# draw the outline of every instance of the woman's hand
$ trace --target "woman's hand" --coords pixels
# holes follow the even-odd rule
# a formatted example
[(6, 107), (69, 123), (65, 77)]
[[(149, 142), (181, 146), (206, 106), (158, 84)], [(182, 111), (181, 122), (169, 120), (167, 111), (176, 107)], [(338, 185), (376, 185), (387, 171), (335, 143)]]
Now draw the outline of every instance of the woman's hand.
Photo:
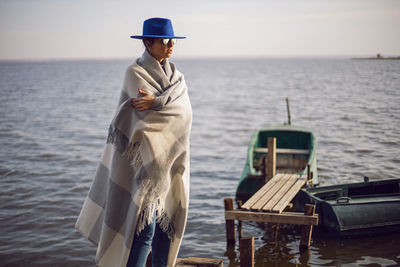
[(131, 101), (132, 106), (138, 110), (139, 112), (147, 110), (151, 108), (154, 102), (154, 97), (146, 92), (141, 90), (142, 89), (138, 88), (139, 93), (142, 95), (143, 95), (143, 97), (137, 98), (132, 98)]

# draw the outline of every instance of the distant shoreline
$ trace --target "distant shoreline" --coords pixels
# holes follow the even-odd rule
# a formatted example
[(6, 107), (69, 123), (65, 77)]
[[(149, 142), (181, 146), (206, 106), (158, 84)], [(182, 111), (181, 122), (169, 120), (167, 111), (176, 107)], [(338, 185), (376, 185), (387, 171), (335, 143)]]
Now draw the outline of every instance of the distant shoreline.
[(400, 60), (400, 57), (396, 57), (380, 58), (375, 58), (369, 57), (371, 58), (351, 58), (351, 60)]
[(358, 58), (350, 58), (353, 60), (400, 60), (400, 56), (396, 57), (384, 57), (379, 54), (378, 53), (376, 57), (372, 57)]

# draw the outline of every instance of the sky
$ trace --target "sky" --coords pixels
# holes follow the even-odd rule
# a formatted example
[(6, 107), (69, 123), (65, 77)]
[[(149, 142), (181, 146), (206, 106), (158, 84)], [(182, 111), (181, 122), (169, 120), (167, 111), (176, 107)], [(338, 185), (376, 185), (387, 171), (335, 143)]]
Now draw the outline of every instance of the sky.
[(140, 56), (144, 48), (140, 41), (129, 38), (130, 35), (141, 34), (144, 20), (151, 17), (164, 17), (171, 18), (176, 35), (187, 36), (186, 40), (179, 40), (174, 51), (174, 56), (180, 58), (247, 58), (270, 57), (320, 57), (343, 56), (375, 56), (376, 54), (400, 56), (400, 0), (224, 0), (156, 0), (150, 1), (112, 0), (0, 0), (0, 60), (107, 59), (122, 59)]

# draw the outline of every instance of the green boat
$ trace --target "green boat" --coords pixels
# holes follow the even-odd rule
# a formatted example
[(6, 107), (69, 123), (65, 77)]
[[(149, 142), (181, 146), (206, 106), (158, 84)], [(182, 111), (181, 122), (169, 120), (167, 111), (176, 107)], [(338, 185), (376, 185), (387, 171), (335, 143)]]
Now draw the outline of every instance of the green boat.
[(342, 236), (349, 236), (369, 234), (384, 232), (395, 230), (400, 231), (400, 179), (396, 179), (376, 181), (369, 181), (366, 178), (364, 182), (327, 186), (323, 186), (312, 188), (304, 188), (300, 190), (295, 199), (296, 207), (303, 207), (305, 203), (311, 203), (316, 205), (316, 211), (319, 215), (319, 226), (324, 228)]
[(307, 166), (308, 164), (313, 175), (312, 181), (314, 185), (318, 185), (318, 180), (316, 158), (316, 139), (314, 135), (311, 131), (304, 128), (291, 125), (281, 125), (266, 128), (256, 131), (251, 138), (248, 147), (247, 158), (236, 192), (236, 199), (245, 202), (265, 184), (265, 175), (262, 170), (263, 160), (266, 156), (267, 152), (267, 143), (269, 137), (276, 137), (276, 173), (288, 173), (299, 174), (303, 176), (307, 176)]

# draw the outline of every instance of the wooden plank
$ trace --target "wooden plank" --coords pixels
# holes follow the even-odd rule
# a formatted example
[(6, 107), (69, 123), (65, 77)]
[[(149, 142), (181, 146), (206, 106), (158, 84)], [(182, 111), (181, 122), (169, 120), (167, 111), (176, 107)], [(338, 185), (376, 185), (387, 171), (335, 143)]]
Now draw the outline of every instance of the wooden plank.
[(253, 204), (255, 203), (276, 183), (284, 174), (279, 174), (274, 177), (266, 184), (261, 188), (250, 198), (240, 207), (243, 209), (250, 209)]
[(244, 211), (240, 211), (237, 210), (233, 211), (225, 211), (225, 220), (239, 220), (248, 221), (263, 222), (278, 223), (289, 224), (310, 225), (318, 225), (318, 214), (316, 214), (309, 216), (302, 213), (291, 212), (273, 213), (260, 212)]
[(301, 154), (308, 155), (310, 152), (310, 150), (306, 149), (277, 149), (277, 153), (282, 154)]
[[(242, 223), (239, 219), (237, 227), (238, 237), (240, 241), (242, 237)], [(239, 200), (238, 199), (237, 204), (238, 209), (241, 209), (242, 203), (243, 202)]]
[(288, 167), (286, 168), (277, 168), (277, 173), (293, 174), (296, 174), (301, 172), (303, 170), (301, 169), (296, 169)]
[[(307, 155), (311, 152), (309, 150), (305, 149), (289, 149), (277, 148), (276, 150), (276, 154), (302, 154)], [(258, 153), (267, 154), (268, 152), (268, 148), (260, 147), (254, 149), (254, 152)]]
[(269, 137), (268, 140), (268, 149), (269, 153), (267, 155), (267, 162), (266, 179), (270, 179), (275, 176), (276, 172), (276, 138)]
[(176, 262), (176, 267), (190, 266), (194, 266), (221, 267), (223, 266), (223, 260), (221, 259), (201, 258), (199, 257), (190, 257), (186, 258), (178, 258)]
[[(311, 240), (312, 230), (313, 226), (311, 225), (306, 225), (302, 226), (300, 245), (300, 251), (305, 250), (309, 248)], [(307, 204), (305, 206), (305, 210), (304, 214), (307, 216), (313, 216), (315, 213), (315, 205)]]
[(286, 174), (284, 174), (266, 193), (253, 205), (251, 207), (252, 210), (261, 210), (265, 203), (269, 201), (281, 187), (289, 178), (290, 175)]
[[(235, 224), (234, 220), (230, 220), (226, 219), (226, 229), (227, 245), (230, 246), (234, 245), (235, 243)], [(233, 203), (233, 199), (231, 198), (225, 198), (224, 201), (225, 211), (232, 211), (234, 210)]]
[(240, 267), (253, 267), (254, 265), (254, 237), (250, 237), (248, 238), (244, 238), (240, 240), (239, 251), (240, 249)]
[(313, 173), (311, 171), (311, 167), (308, 163), (307, 168), (307, 181), (308, 179), (307, 183), (308, 183), (310, 187), (313, 187), (313, 180), (312, 182), (313, 177)]
[(265, 203), (265, 204), (262, 208), (263, 211), (272, 211), (272, 210), (277, 203), (289, 192), (292, 186), (296, 183), (297, 179), (300, 176), (296, 175), (288, 175), (288, 179), (287, 180), (279, 189), (269, 201)]
[(273, 196), (269, 201), (265, 202), (264, 206), (260, 209), (263, 211), (272, 211), (274, 206), (279, 202), (281, 198), (285, 196), (290, 189), (295, 183), (297, 179), (298, 175), (296, 174), (287, 174), (287, 178), (285, 179), (284, 183), (282, 183), (279, 189), (275, 192)]
[(296, 195), (304, 185), (305, 185), (306, 181), (305, 179), (297, 179), (295, 183), (290, 189), (285, 196), (282, 197), (272, 210), (273, 212), (277, 212), (280, 213), (287, 207), (290, 202)]
[(254, 149), (254, 152), (258, 153), (267, 154), (268, 152), (268, 148), (262, 147), (258, 147)]
[(261, 209), (269, 199), (273, 197), (275, 193), (276, 192), (281, 188), (282, 184), (284, 184), (287, 178), (287, 177), (284, 175), (278, 180), (274, 183), (272, 187), (268, 188), (270, 189), (264, 193), (264, 195), (259, 198), (250, 208), (252, 210), (261, 210)]
[(274, 197), (277, 192), (281, 189), (288, 180), (291, 174), (284, 174), (274, 185), (273, 187), (272, 187), (251, 207), (251, 210), (256, 210), (261, 211), (264, 205)]
[(307, 157), (290, 155), (277, 155), (276, 164), (277, 169), (282, 168), (288, 167), (291, 168), (300, 169), (302, 170), (306, 168), (308, 162), (308, 158)]

